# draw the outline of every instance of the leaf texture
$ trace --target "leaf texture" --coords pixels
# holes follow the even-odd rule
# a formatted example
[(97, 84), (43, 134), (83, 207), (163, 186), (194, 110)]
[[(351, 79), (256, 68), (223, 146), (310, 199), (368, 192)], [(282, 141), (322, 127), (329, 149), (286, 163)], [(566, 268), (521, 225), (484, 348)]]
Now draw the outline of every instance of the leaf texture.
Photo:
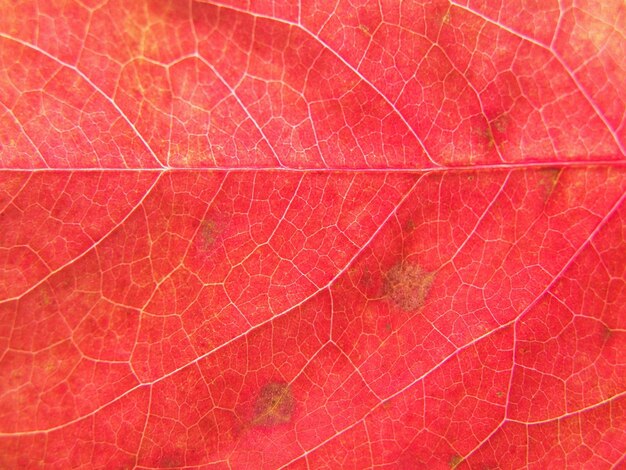
[(620, 468), (626, 465), (626, 122), (626, 9), (621, 1), (540, 2), (337, 0), (289, 1), (75, 0), (0, 2), (0, 298), (0, 468), (374, 468), (415, 469)]

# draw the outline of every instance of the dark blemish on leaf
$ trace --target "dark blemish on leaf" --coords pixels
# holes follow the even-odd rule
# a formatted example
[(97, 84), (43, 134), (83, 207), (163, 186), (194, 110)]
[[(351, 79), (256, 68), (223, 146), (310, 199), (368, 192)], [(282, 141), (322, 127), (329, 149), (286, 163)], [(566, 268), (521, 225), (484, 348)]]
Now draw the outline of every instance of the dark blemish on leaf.
[(491, 127), (487, 126), (484, 132), (484, 136), (487, 141), (487, 148), (491, 148), (495, 146), (495, 138), (492, 131)]
[(371, 35), (372, 35), (370, 31), (366, 26), (361, 24), (360, 26), (359, 24), (359, 29), (366, 35), (371, 37)]
[(495, 147), (498, 141), (502, 142), (502, 137), (506, 130), (508, 126), (509, 121), (509, 117), (505, 114), (501, 115), (489, 123), (488, 122), (482, 133), (482, 134), (486, 141), (487, 148), (491, 148)]
[(199, 232), (201, 242), (204, 248), (208, 248), (213, 245), (216, 240), (217, 234), (217, 230), (216, 223), (211, 220), (204, 220), (200, 223)]
[(264, 427), (284, 424), (290, 421), (295, 407), (295, 402), (289, 385), (284, 382), (272, 382), (263, 386), (259, 392), (254, 407), (254, 417), (251, 424), (255, 426), (262, 426)]
[(561, 173), (561, 170), (557, 168), (549, 168), (540, 170), (540, 185), (545, 191), (544, 201), (548, 199), (552, 193), (557, 183)]
[(509, 119), (507, 115), (501, 115), (493, 121), (493, 127), (496, 131), (497, 132), (501, 134), (506, 130), (508, 123)]
[(613, 335), (613, 330), (607, 326), (606, 325), (602, 327), (602, 338), (604, 342), (608, 341)]
[(448, 463), (448, 466), (452, 469), (456, 468), (463, 460), (463, 457), (457, 454), (454, 454), (450, 459)]
[(181, 467), (185, 465), (185, 460), (183, 456), (181, 451), (174, 453), (170, 453), (169, 455), (165, 455), (159, 462), (159, 467), (164, 468), (176, 468)]
[(392, 302), (405, 311), (415, 311), (423, 305), (424, 300), (427, 296), (435, 276), (434, 273), (425, 271), (420, 265), (403, 262), (392, 267), (387, 273), (384, 284), (384, 293)]
[(44, 291), (41, 296), (41, 305), (45, 307), (51, 304), (52, 302), (52, 300), (48, 292), (46, 291)]
[(371, 271), (367, 267), (362, 270), (358, 269), (354, 269), (350, 275), (354, 280), (354, 285), (361, 284), (367, 290), (375, 284), (375, 277)]

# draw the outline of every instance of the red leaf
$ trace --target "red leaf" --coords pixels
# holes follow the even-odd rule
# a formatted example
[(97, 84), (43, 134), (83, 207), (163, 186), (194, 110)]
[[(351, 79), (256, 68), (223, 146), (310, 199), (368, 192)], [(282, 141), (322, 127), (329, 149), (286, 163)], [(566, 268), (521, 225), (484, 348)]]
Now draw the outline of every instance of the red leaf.
[(0, 462), (2, 468), (446, 468), (617, 468), (626, 464), (626, 239), (625, 7), (620, 0), (571, 2), (317, 1), (227, 2), (25, 0), (3, 4), (0, 26)]

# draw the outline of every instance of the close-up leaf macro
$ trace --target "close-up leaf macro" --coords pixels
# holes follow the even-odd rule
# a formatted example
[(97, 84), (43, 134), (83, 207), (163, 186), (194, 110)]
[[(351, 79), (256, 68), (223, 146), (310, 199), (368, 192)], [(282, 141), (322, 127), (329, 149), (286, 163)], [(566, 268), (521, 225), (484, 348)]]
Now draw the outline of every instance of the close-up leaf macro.
[(0, 469), (450, 469), (624, 469), (626, 459), (626, 3), (615, 0), (0, 0)]

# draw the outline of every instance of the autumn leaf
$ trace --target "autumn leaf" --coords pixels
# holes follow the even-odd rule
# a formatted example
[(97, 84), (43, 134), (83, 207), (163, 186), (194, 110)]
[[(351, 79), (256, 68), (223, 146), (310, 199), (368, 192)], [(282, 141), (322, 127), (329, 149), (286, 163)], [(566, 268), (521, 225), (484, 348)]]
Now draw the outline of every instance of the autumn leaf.
[(0, 468), (390, 468), (405, 469), (622, 468), (626, 463), (626, 111), (626, 8), (621, 0), (569, 2), (326, 1), (60, 0), (3, 2), (0, 22)]

